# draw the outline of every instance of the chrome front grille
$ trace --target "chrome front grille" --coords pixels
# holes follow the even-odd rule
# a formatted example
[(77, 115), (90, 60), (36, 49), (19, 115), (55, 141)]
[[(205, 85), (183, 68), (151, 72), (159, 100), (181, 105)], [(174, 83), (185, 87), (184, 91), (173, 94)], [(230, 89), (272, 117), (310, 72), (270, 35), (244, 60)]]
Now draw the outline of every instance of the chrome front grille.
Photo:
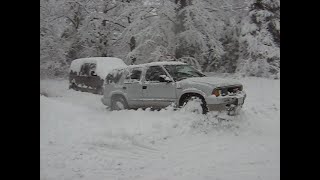
[(223, 96), (230, 95), (230, 96), (238, 94), (241, 90), (242, 92), (242, 86), (233, 86), (231, 87), (225, 87), (221, 88), (221, 95)]

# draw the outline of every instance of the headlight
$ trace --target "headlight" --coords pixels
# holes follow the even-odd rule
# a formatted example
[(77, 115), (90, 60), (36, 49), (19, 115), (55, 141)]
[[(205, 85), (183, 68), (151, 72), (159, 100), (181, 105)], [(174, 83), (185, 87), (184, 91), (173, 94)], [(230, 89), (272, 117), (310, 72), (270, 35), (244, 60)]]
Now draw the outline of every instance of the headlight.
[(214, 89), (212, 93), (214, 95), (217, 97), (220, 96), (221, 92), (221, 90), (219, 89)]

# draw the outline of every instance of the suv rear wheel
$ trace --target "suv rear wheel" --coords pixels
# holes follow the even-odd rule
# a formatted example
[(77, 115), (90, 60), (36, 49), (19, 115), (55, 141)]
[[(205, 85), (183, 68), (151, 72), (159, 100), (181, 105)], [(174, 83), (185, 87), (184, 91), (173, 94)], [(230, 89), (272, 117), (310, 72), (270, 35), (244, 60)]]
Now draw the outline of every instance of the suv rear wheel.
[(128, 105), (124, 97), (122, 96), (114, 96), (111, 100), (111, 107), (110, 107), (112, 111), (116, 110), (116, 111), (128, 109)]

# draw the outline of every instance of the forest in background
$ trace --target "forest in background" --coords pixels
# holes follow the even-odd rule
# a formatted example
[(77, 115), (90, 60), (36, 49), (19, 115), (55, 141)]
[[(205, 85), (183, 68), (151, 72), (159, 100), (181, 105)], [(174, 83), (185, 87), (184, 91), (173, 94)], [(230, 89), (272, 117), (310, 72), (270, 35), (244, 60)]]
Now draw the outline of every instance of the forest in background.
[(72, 60), (85, 57), (117, 57), (123, 59), (126, 64), (138, 64), (157, 61), (176, 60), (186, 62), (205, 72), (235, 73), (245, 76), (253, 76), (280, 79), (280, 0), (40, 0), (40, 78), (49, 77), (61, 77), (66, 76)]

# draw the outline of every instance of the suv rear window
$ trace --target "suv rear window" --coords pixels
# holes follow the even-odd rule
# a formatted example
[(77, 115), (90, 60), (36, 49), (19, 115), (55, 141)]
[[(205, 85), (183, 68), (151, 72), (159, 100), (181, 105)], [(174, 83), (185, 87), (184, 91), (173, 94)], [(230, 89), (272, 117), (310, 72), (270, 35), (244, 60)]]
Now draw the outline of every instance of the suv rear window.
[(130, 83), (140, 81), (141, 77), (142, 71), (141, 69), (133, 69), (126, 75), (125, 82), (126, 83)]
[(123, 72), (123, 70), (115, 70), (113, 71), (107, 75), (106, 80), (106, 84), (118, 83), (122, 76)]

